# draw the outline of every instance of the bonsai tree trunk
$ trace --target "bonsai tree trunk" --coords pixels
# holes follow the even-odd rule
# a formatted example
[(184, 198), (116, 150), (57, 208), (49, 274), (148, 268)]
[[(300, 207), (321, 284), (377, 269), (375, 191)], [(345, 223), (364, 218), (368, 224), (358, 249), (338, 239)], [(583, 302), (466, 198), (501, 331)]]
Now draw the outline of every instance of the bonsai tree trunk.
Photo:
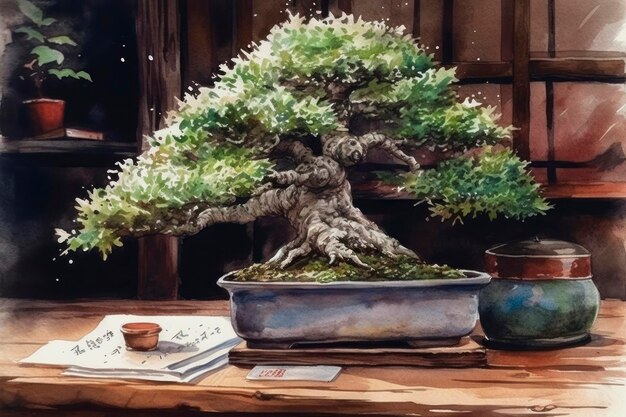
[(353, 204), (350, 184), (347, 179), (346, 167), (359, 163), (372, 147), (382, 148), (407, 164), (413, 171), (419, 167), (415, 160), (398, 149), (392, 140), (381, 134), (370, 133), (357, 138), (344, 129), (322, 137), (323, 151), (322, 156), (315, 156), (310, 148), (297, 141), (281, 143), (276, 151), (285, 153), (298, 164), (294, 170), (277, 172), (269, 176), (270, 182), (261, 186), (247, 202), (239, 205), (209, 208), (202, 212), (195, 221), (182, 220), (183, 226), (171, 226), (164, 233), (179, 234), (193, 234), (212, 224), (229, 222), (234, 223), (247, 223), (264, 216), (280, 216), (286, 218), (296, 231), (296, 238), (281, 248), (269, 262), (285, 268), (298, 258), (314, 253), (328, 257), (330, 265), (336, 261), (345, 261), (365, 268), (369, 267), (359, 259), (357, 252), (371, 251), (392, 257), (403, 255), (417, 258), (416, 254), (385, 234), (376, 224), (370, 221)]

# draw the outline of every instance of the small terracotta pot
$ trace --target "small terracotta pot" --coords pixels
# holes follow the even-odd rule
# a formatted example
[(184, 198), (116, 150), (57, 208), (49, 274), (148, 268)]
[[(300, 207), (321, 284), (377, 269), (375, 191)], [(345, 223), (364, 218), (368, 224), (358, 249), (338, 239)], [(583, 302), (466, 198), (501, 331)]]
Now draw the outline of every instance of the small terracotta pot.
[(147, 351), (156, 349), (158, 344), (158, 336), (162, 329), (157, 323), (138, 322), (137, 322), (123, 324), (121, 330), (124, 337), (127, 347), (133, 350), (143, 351)]
[(38, 135), (63, 127), (65, 107), (65, 101), (45, 98), (29, 100), (23, 102), (27, 108), (33, 134)]

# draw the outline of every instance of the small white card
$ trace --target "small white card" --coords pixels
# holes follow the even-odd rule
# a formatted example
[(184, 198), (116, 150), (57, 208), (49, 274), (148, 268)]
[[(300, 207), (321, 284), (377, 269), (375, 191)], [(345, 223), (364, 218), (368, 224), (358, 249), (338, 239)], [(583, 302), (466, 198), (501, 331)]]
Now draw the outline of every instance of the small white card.
[(312, 381), (331, 382), (337, 377), (341, 370), (341, 367), (333, 366), (291, 366), (269, 365), (264, 366), (258, 365), (253, 368), (245, 378), (249, 380), (301, 380)]

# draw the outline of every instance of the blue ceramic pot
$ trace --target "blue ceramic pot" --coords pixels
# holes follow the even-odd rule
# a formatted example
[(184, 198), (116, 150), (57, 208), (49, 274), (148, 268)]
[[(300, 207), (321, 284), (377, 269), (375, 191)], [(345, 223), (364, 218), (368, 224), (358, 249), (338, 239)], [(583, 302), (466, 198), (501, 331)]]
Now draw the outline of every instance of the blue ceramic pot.
[(491, 280), (487, 274), (465, 270), (466, 278), (416, 281), (306, 283), (294, 282), (244, 282), (228, 281), (228, 274), (218, 280), (218, 285), (228, 290), (231, 296), (231, 313), (233, 326), (238, 335), (248, 341), (248, 346), (286, 348), (299, 343), (330, 343), (351, 341), (366, 342), (399, 341), (431, 341), (435, 344), (453, 344), (473, 330), (478, 318), (478, 292)]
[(487, 251), (486, 267), (493, 277), (492, 282), (481, 291), (479, 301), (480, 321), (488, 341), (508, 347), (556, 347), (582, 342), (588, 338), (599, 308), (599, 294), (591, 278), (590, 255), (584, 248), (566, 242), (550, 240), (535, 240), (500, 246)]

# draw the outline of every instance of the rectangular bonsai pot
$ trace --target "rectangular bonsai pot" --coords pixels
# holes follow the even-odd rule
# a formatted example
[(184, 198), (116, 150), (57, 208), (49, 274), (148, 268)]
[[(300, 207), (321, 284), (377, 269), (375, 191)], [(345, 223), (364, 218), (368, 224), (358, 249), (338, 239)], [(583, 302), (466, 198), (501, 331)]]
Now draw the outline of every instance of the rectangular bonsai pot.
[(231, 297), (231, 317), (234, 328), (238, 335), (247, 340), (250, 347), (268, 347), (287, 348), (295, 344), (315, 343), (404, 341), (409, 343), (438, 342), (452, 344), (472, 331), (478, 319), (478, 293), (491, 279), (489, 275), (474, 271), (463, 271), (467, 278), (412, 281), (382, 281), (376, 282), (354, 281), (324, 283), (282, 282), (240, 282), (228, 280), (232, 273), (219, 278), (218, 285), (228, 290)]

